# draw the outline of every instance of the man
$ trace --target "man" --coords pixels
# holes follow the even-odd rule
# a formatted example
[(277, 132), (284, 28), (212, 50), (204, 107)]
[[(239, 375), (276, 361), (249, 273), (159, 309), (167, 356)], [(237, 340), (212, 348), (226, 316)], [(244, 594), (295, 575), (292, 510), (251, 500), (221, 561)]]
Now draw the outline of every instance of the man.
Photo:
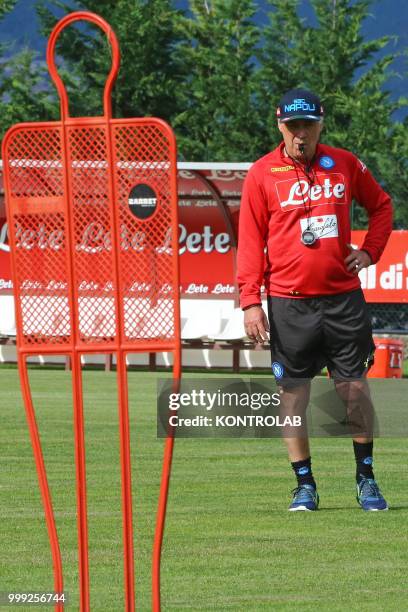
[[(280, 386), (282, 404), (286, 413), (304, 414), (309, 400), (310, 381), (326, 364), (339, 396), (344, 400), (350, 420), (357, 411), (369, 420), (372, 406), (365, 376), (373, 361), (374, 346), (371, 327), (357, 273), (379, 260), (392, 229), (392, 206), (390, 198), (382, 189), (362, 162), (350, 152), (320, 144), (324, 111), (319, 98), (308, 90), (296, 89), (284, 94), (277, 109), (278, 127), (284, 140), (277, 148), (254, 163), (245, 179), (240, 212), (238, 258), (238, 282), (246, 332), (249, 338), (259, 343), (266, 341), (269, 330), (273, 373)], [(388, 506), (375, 480), (372, 467), (373, 446), (372, 425), (354, 432), (353, 443), (356, 462), (357, 502), (366, 511), (388, 510)], [(311, 466), (309, 441), (306, 433), (304, 437), (284, 437), (297, 482), (289, 510), (317, 510), (319, 501)], [(353, 198), (366, 209), (369, 219), (368, 231), (362, 247), (354, 250), (350, 244), (350, 209)], [(260, 286), (264, 284), (268, 297), (269, 324), (261, 305)]]

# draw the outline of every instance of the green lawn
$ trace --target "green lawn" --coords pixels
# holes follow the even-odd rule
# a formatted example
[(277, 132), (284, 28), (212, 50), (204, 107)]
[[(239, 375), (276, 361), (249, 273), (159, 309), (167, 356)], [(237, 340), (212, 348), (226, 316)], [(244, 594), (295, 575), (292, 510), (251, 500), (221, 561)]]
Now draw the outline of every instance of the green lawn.
[[(176, 441), (162, 563), (162, 610), (225, 610), (242, 611), (273, 610), (407, 610), (406, 570), (408, 562), (407, 529), (408, 509), (406, 471), (408, 448), (406, 439), (380, 439), (376, 441), (376, 474), (391, 506), (389, 513), (362, 513), (354, 499), (354, 462), (349, 439), (313, 439), (313, 463), (322, 504), (319, 513), (288, 513), (289, 493), (295, 483), (280, 439), (181, 439)], [(16, 369), (0, 369), (2, 427), (0, 433), (2, 472), (1, 484), (0, 591), (52, 590), (51, 558)], [(120, 481), (115, 385), (116, 373), (85, 371), (91, 587), (92, 611), (123, 611)], [(71, 600), (70, 610), (78, 610), (75, 501), (70, 374), (60, 370), (31, 370), (31, 377), (63, 554), (65, 586)], [(137, 610), (150, 610), (150, 558), (160, 477), (163, 441), (156, 438), (156, 373), (130, 372), (131, 405)]]

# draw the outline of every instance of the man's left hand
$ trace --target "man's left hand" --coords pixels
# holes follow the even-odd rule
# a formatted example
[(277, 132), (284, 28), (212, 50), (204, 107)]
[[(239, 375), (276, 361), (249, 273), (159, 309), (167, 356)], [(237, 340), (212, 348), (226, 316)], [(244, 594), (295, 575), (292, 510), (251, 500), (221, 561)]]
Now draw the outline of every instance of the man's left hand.
[(350, 244), (346, 245), (351, 249), (351, 252), (344, 260), (348, 271), (356, 275), (364, 268), (366, 268), (372, 264), (371, 258), (367, 252), (363, 250), (355, 249)]

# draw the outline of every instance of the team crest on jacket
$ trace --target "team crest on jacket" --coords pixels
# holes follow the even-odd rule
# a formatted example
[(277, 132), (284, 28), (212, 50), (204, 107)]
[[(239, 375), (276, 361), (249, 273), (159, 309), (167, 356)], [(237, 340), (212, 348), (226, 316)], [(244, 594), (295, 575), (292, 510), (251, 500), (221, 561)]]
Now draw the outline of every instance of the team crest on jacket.
[(306, 205), (309, 208), (327, 204), (341, 205), (347, 203), (347, 197), (345, 181), (343, 174), (339, 173), (317, 173), (315, 184), (310, 185), (306, 178), (294, 178), (276, 182), (275, 185), (278, 200), (281, 208), (284, 212), (297, 209)]
[(323, 155), (325, 156), (320, 157), (319, 162), (320, 167), (324, 169), (330, 169), (334, 167), (335, 165), (333, 158), (327, 155)]

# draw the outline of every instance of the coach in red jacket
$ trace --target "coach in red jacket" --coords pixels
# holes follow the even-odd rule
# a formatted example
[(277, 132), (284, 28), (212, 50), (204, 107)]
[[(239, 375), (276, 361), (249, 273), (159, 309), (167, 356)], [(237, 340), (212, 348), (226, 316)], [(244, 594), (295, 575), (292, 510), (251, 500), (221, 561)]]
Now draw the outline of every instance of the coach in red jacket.
[[(295, 88), (284, 95), (277, 109), (278, 127), (284, 140), (277, 148), (254, 163), (245, 179), (239, 219), (238, 276), (241, 306), (245, 312), (245, 329), (249, 338), (261, 343), (266, 340), (269, 329), (273, 372), (281, 387), (283, 408), (290, 412), (303, 413), (309, 401), (310, 383), (295, 379), (311, 379), (326, 365), (350, 414), (358, 408), (370, 413), (372, 406), (365, 376), (373, 360), (374, 346), (371, 327), (358, 275), (358, 271), (379, 261), (392, 229), (392, 206), (390, 198), (373, 177), (363, 162), (350, 152), (319, 143), (323, 122), (324, 110), (318, 97), (309, 91)], [(319, 500), (312, 472), (308, 435), (285, 439), (298, 483), (289, 510), (317, 510)], [(387, 510), (387, 505), (376, 483), (372, 469), (373, 442), (371, 432), (353, 438), (356, 462), (357, 499), (363, 510)], [(350, 210), (353, 198), (367, 210), (370, 228), (360, 249), (351, 248)], [(260, 289), (263, 284), (268, 296), (268, 319), (262, 308)]]

